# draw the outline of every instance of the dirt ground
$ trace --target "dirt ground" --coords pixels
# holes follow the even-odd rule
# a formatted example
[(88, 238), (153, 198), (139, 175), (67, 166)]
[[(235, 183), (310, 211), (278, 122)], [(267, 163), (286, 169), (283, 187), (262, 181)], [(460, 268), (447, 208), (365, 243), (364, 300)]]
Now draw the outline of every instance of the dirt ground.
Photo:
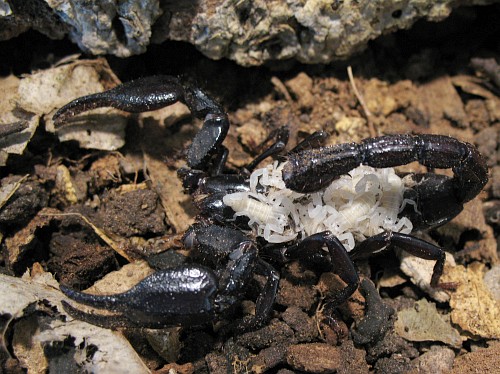
[[(153, 47), (147, 54), (124, 60), (94, 58), (91, 64), (98, 71), (112, 71), (99, 77), (104, 88), (117, 85), (113, 73), (123, 81), (147, 75), (173, 74), (200, 85), (227, 108), (231, 126), (224, 144), (229, 150), (227, 172), (236, 173), (261, 152), (267, 137), (285, 124), (290, 129), (289, 149), (318, 129), (330, 133), (327, 144), (358, 142), (364, 138), (392, 134), (445, 134), (476, 145), (488, 162), (490, 181), (477, 198), (467, 204), (461, 214), (445, 226), (415, 234), (446, 249), (455, 265), (446, 265), (442, 281), (454, 286), (437, 296), (418, 286), (418, 275), (400, 270), (400, 260), (392, 250), (356, 264), (363, 280), (360, 288), (346, 303), (332, 311), (325, 307), (325, 300), (341, 286), (333, 273), (312, 269), (299, 262), (274, 264), (281, 277), (277, 296), (268, 322), (259, 330), (236, 334), (225, 328), (228, 322), (252, 313), (265, 279), (256, 274), (245, 296), (231, 316), (200, 326), (159, 330), (116, 328), (129, 342), (146, 367), (155, 373), (334, 373), (469, 372), (490, 370), (498, 366), (500, 330), (498, 256), (500, 221), (500, 53), (498, 18), (500, 7), (462, 9), (442, 24), (420, 22), (411, 30), (388, 35), (370, 45), (368, 50), (350, 60), (323, 66), (305, 66), (288, 63), (246, 70), (226, 61), (209, 61), (187, 46), (174, 43)], [(54, 111), (44, 113), (27, 149), (20, 155), (11, 154), (1, 171), (2, 187), (15, 186), (0, 208), (1, 253), (0, 272), (12, 276), (50, 272), (59, 283), (83, 291), (113, 271), (133, 283), (155, 270), (175, 266), (190, 256), (182, 244), (182, 236), (199, 213), (177, 177), (177, 170), (185, 164), (185, 150), (202, 122), (191, 117), (187, 108), (179, 104), (158, 111), (132, 115), (119, 114), (127, 121), (125, 144), (116, 151), (85, 150), (75, 142), (62, 142), (45, 127)], [(2, 372), (38, 372), (69, 369), (83, 370), (68, 353), (76, 348), (69, 342), (42, 347), (45, 358), (33, 358), (35, 351), (16, 337), (31, 312), (24, 310), (24, 317), (2, 317)], [(29, 48), (42, 37), (30, 33), (0, 44), (7, 56), (0, 65), (3, 77), (56, 69), (53, 62), (76, 51), (67, 41), (47, 42), (45, 47)], [(124, 280), (112, 280), (97, 287), (100, 293), (131, 287)], [(46, 308), (35, 313), (55, 318), (63, 311)], [(423, 172), (425, 167), (412, 164), (397, 170)], [(69, 65), (80, 66), (85, 56)], [(348, 79), (348, 67), (352, 68), (353, 79)]]

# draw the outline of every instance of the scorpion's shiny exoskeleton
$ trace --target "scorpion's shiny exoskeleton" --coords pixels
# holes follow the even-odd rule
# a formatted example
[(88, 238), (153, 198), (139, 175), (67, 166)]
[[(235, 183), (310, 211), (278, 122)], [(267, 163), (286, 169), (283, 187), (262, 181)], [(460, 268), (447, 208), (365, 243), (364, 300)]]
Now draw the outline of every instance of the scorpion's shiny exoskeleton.
[[(277, 272), (261, 258), (256, 243), (234, 227), (245, 223), (234, 219), (232, 210), (222, 202), (225, 194), (249, 189), (244, 175), (224, 175), (222, 171), (227, 152), (222, 145), (228, 130), (229, 122), (221, 106), (199, 89), (183, 86), (177, 78), (160, 76), (146, 78), (124, 84), (106, 92), (79, 98), (60, 109), (54, 116), (55, 123), (60, 124), (75, 114), (98, 107), (111, 106), (131, 112), (141, 112), (160, 108), (178, 101), (185, 103), (196, 117), (204, 117), (204, 124), (187, 152), (188, 168), (179, 172), (186, 188), (195, 194), (195, 199), (206, 221), (219, 224), (196, 224), (186, 234), (185, 241), (194, 251), (193, 259), (204, 264), (190, 263), (175, 269), (159, 271), (142, 281), (130, 291), (118, 295), (96, 296), (74, 291), (61, 286), (61, 290), (73, 300), (92, 306), (123, 313), (122, 324), (137, 326), (162, 327), (176, 324), (191, 325), (209, 321), (229, 309), (243, 297), (245, 286), (255, 270), (266, 276), (267, 282), (256, 304), (256, 315), (244, 324), (243, 328), (253, 328), (265, 321), (274, 301), (279, 278)], [(333, 180), (362, 164), (378, 168), (392, 167), (416, 161), (430, 168), (452, 168), (454, 177), (429, 173), (413, 175), (414, 185), (405, 192), (416, 203), (416, 207), (409, 207), (400, 214), (409, 217), (416, 228), (425, 229), (446, 223), (461, 211), (464, 203), (474, 198), (488, 182), (488, 170), (485, 162), (474, 146), (447, 136), (435, 135), (393, 135), (367, 139), (361, 142), (314, 148), (315, 137), (324, 135), (316, 134), (287, 154), (282, 176), (288, 188), (303, 192), (320, 190)], [(439, 247), (407, 234), (386, 231), (368, 238), (348, 254), (338, 239), (327, 230), (291, 243), (286, 247), (271, 247), (266, 255), (285, 261), (296, 258), (334, 270), (347, 285), (329, 302), (333, 306), (343, 302), (358, 288), (359, 278), (352, 260), (366, 257), (390, 245), (394, 245), (416, 256), (436, 261), (431, 282), (431, 286), (437, 286), (443, 270), (445, 254)], [(275, 145), (250, 165), (250, 169), (264, 158), (283, 149), (287, 135), (279, 133)], [(72, 314), (95, 323), (101, 322), (98, 317), (81, 312), (66, 304)], [(233, 228), (223, 226), (230, 220)]]

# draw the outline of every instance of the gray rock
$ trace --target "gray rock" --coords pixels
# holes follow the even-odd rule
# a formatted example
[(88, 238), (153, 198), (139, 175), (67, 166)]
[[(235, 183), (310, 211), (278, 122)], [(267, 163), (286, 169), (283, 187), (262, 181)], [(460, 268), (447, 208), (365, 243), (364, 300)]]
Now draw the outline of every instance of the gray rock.
[(211, 59), (229, 58), (244, 66), (255, 66), (270, 61), (293, 59), (305, 63), (324, 63), (348, 57), (366, 47), (367, 43), (385, 33), (409, 28), (422, 17), (435, 22), (447, 18), (453, 7), (462, 6), (493, 4), (494, 0), (445, 0), (438, 2), (433, 0), (407, 1), (384, 0), (375, 2), (370, 0), (348, 1), (326, 0), (277, 0), (270, 3), (264, 0), (160, 2), (156, 0), (111, 0), (92, 2), (82, 0), (64, 1), (59, 0), (29, 1), (14, 0), (7, 2), (0, 0), (0, 39), (7, 39), (18, 35), (31, 27), (52, 38), (61, 38), (65, 33), (85, 51), (94, 54), (112, 54), (123, 57), (144, 52), (150, 42), (158, 43), (167, 40), (187, 41)]
[(431, 346), (430, 350), (419, 357), (413, 361), (413, 365), (414, 364), (418, 373), (427, 374), (441, 373), (446, 372), (452, 369), (455, 356), (455, 352), (451, 349), (446, 347), (434, 345), (435, 346)]

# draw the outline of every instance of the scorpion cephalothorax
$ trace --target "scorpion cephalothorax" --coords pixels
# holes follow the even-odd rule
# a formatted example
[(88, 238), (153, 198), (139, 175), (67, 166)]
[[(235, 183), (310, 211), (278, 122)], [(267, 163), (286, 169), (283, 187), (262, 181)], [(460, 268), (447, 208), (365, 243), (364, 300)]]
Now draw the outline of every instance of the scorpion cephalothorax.
[[(127, 292), (119, 295), (97, 296), (74, 291), (61, 286), (61, 290), (74, 301), (122, 313), (121, 323), (136, 326), (162, 327), (176, 324), (191, 325), (209, 321), (226, 312), (243, 297), (245, 286), (255, 271), (268, 279), (256, 304), (256, 315), (239, 327), (255, 328), (265, 321), (274, 301), (279, 280), (278, 273), (263, 258), (267, 257), (279, 261), (300, 260), (334, 270), (347, 285), (329, 300), (330, 307), (343, 302), (357, 289), (359, 279), (353, 261), (393, 245), (416, 256), (436, 261), (431, 282), (436, 287), (443, 270), (445, 254), (441, 248), (410, 235), (411, 228), (425, 229), (446, 223), (461, 211), (464, 203), (475, 197), (488, 181), (487, 165), (474, 146), (447, 136), (435, 135), (392, 135), (367, 139), (361, 142), (322, 147), (314, 146), (325, 134), (321, 132), (313, 134), (274, 164), (263, 169), (280, 174), (273, 191), (297, 197), (275, 204), (276, 198), (268, 198), (271, 184), (249, 173), (223, 174), (227, 150), (221, 145), (229, 127), (227, 116), (220, 105), (199, 89), (182, 85), (178, 78), (159, 76), (141, 79), (121, 85), (109, 91), (76, 99), (59, 110), (53, 118), (58, 125), (73, 115), (96, 107), (109, 106), (133, 112), (153, 110), (180, 101), (185, 103), (195, 116), (204, 118), (203, 127), (195, 137), (187, 153), (188, 168), (179, 171), (185, 187), (195, 198), (203, 223), (195, 224), (185, 236), (185, 245), (193, 250), (192, 262), (173, 269), (158, 271)], [(348, 210), (342, 210), (342, 204), (322, 211), (336, 210), (338, 219), (351, 220), (350, 225), (361, 227), (363, 221), (375, 219), (367, 214), (378, 206), (389, 209), (384, 220), (393, 226), (377, 225), (365, 230), (348, 230), (358, 242), (343, 240), (352, 250), (348, 252), (341, 240), (343, 234), (325, 226), (303, 229), (304, 223), (293, 217), (301, 214), (297, 204), (311, 195), (312, 210), (320, 211), (337, 194), (342, 195), (342, 180), (355, 181), (344, 204)], [(372, 168), (389, 168), (414, 161), (430, 168), (452, 168), (454, 177), (432, 173), (412, 174), (405, 177), (404, 182), (391, 171), (378, 171)], [(282, 129), (276, 135), (276, 142), (246, 168), (251, 172), (260, 161), (283, 150), (289, 134)], [(74, 316), (96, 323), (104, 323), (100, 318), (78, 311), (67, 303), (67, 307)], [(273, 228), (256, 229), (256, 234), (267, 240), (253, 239), (238, 229), (248, 232), (257, 225), (275, 224)], [(344, 221), (335, 222), (333, 213), (328, 217), (336, 226), (344, 226)], [(281, 230), (279, 241), (274, 235)]]

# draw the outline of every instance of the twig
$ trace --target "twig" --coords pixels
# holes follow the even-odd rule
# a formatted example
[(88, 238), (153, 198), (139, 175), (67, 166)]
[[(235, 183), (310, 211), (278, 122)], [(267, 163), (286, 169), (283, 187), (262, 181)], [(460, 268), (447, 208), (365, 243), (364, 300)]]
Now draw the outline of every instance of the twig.
[(26, 121), (18, 121), (18, 122), (6, 124), (1, 124), (0, 127), (0, 137), (2, 138), (15, 133), (19, 133), (29, 127), (29, 123)]
[(288, 90), (284, 84), (278, 77), (274, 76), (271, 78), (271, 82), (275, 87), (279, 93), (281, 93), (288, 102), (292, 104), (293, 100)]
[[(113, 234), (108, 233), (103, 229), (100, 228), (95, 225), (86, 217), (82, 213), (72, 212), (70, 213), (40, 213), (41, 216), (59, 217), (72, 216), (77, 217), (81, 219), (90, 226), (97, 235), (116, 252), (121, 256), (131, 263), (135, 261), (123, 250), (125, 240)], [(112, 236), (118, 237), (117, 239), (113, 239)]]
[(372, 118), (372, 114), (369, 110), (365, 102), (363, 97), (358, 90), (356, 85), (354, 79), (351, 66), (348, 66), (347, 69), (348, 76), (353, 90), (355, 95), (357, 98), (362, 108), (369, 127), (370, 136), (373, 137), (377, 136), (377, 133), (373, 125), (373, 123), (371, 119)]

